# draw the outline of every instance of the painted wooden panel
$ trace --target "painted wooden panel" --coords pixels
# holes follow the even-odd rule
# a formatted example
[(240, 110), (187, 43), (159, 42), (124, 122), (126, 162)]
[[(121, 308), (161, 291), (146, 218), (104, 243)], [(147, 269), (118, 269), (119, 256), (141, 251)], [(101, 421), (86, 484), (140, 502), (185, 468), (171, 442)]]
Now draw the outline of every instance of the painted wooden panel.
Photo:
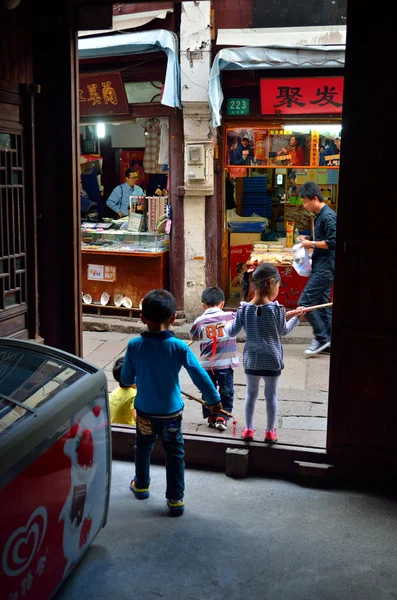
[(31, 6), (31, 2), (23, 2), (14, 10), (5, 11), (1, 2), (0, 15), (0, 80), (22, 83), (33, 83), (32, 62), (32, 54), (31, 49), (32, 45)]
[(243, 28), (252, 27), (252, 0), (233, 0), (233, 7), (231, 10), (231, 4), (230, 0), (214, 0), (213, 4), (215, 12), (215, 25), (216, 29), (237, 28)]
[[(119, 253), (82, 251), (82, 288), (85, 294), (90, 294), (95, 302), (99, 302), (103, 292), (107, 292), (111, 297), (110, 304), (113, 304), (114, 294), (121, 293), (131, 299), (133, 307), (138, 307), (141, 300), (151, 289), (160, 288), (168, 288), (168, 252), (142, 255), (133, 254), (127, 255)], [(88, 265), (112, 266), (116, 269), (115, 281), (105, 281), (88, 279)]]
[(253, 14), (253, 23), (252, 27), (257, 28), (280, 27), (285, 27), (341, 25), (346, 25), (347, 0), (336, 0), (332, 2), (328, 0), (252, 0)]

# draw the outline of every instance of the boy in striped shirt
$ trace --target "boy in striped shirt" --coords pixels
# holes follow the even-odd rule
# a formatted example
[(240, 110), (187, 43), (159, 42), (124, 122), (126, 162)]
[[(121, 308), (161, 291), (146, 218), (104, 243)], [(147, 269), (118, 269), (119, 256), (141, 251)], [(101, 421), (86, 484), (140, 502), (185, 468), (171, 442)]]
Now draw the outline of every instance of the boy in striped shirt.
[[(205, 313), (196, 319), (190, 332), (190, 338), (194, 341), (200, 341), (200, 361), (202, 366), (207, 372), (215, 386), (219, 391), (223, 408), (228, 412), (232, 412), (234, 396), (234, 369), (239, 366), (239, 360), (237, 354), (236, 338), (224, 333), (223, 328), (226, 323), (234, 320), (234, 314), (229, 312), (223, 312), (225, 298), (222, 290), (217, 287), (210, 287), (205, 289), (202, 295), (202, 303)], [(212, 416), (209, 410), (203, 407), (203, 418), (207, 420), (208, 426), (223, 431), (227, 429), (227, 418)]]

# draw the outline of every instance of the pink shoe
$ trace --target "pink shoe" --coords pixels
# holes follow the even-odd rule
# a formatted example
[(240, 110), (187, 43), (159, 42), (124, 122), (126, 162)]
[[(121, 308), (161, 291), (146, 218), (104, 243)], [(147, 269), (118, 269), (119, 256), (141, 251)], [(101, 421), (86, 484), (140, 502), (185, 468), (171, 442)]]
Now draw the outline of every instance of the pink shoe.
[(248, 429), (244, 428), (241, 434), (241, 439), (245, 440), (246, 441), (252, 441), (254, 438), (255, 430), (251, 429)]
[(265, 443), (272, 444), (276, 443), (278, 440), (277, 431), (275, 428), (274, 431), (269, 431), (265, 430), (265, 440), (264, 438)]

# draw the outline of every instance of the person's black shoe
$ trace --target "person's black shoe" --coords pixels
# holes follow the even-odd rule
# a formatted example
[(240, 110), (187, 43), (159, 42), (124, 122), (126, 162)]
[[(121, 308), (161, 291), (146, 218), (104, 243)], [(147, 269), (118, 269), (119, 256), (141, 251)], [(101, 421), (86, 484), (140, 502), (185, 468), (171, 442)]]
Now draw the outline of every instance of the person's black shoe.
[(328, 347), (321, 351), (320, 354), (325, 354), (330, 355), (331, 353), (331, 346), (328, 346)]

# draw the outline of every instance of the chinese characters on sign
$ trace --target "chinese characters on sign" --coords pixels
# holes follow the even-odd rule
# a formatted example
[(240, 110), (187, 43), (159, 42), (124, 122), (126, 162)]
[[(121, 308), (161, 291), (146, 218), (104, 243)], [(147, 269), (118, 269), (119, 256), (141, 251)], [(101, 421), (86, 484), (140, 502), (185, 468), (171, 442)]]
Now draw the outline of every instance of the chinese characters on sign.
[(274, 104), (275, 108), (286, 106), (287, 108), (291, 108), (295, 104), (301, 107), (305, 106), (305, 103), (298, 100), (298, 99), (304, 97), (299, 93), (301, 88), (297, 87), (280, 86), (278, 87), (279, 95), (275, 98), (280, 101), (278, 104)]
[(278, 79), (261, 79), (261, 110), (262, 114), (274, 114), (278, 111), (283, 114), (314, 114), (341, 113), (343, 101), (343, 77), (321, 77), (319, 78), (300, 78)]
[(123, 80), (119, 71), (112, 73), (108, 73), (88, 75), (81, 75), (79, 81), (79, 96), (80, 112), (82, 116), (125, 114), (129, 113), (128, 103)]
[(319, 165), (319, 154), (320, 136), (318, 131), (312, 131), (311, 150), (311, 158), (310, 163), (313, 167)]
[(254, 129), (254, 156), (256, 157), (256, 161), (265, 161), (265, 142), (267, 131), (263, 129)]
[(89, 264), (87, 270), (87, 279), (92, 280), (112, 282), (116, 281), (116, 266), (109, 266), (97, 265)]
[(104, 273), (104, 280), (106, 281), (115, 282), (116, 280), (116, 267), (114, 266), (105, 266)]

